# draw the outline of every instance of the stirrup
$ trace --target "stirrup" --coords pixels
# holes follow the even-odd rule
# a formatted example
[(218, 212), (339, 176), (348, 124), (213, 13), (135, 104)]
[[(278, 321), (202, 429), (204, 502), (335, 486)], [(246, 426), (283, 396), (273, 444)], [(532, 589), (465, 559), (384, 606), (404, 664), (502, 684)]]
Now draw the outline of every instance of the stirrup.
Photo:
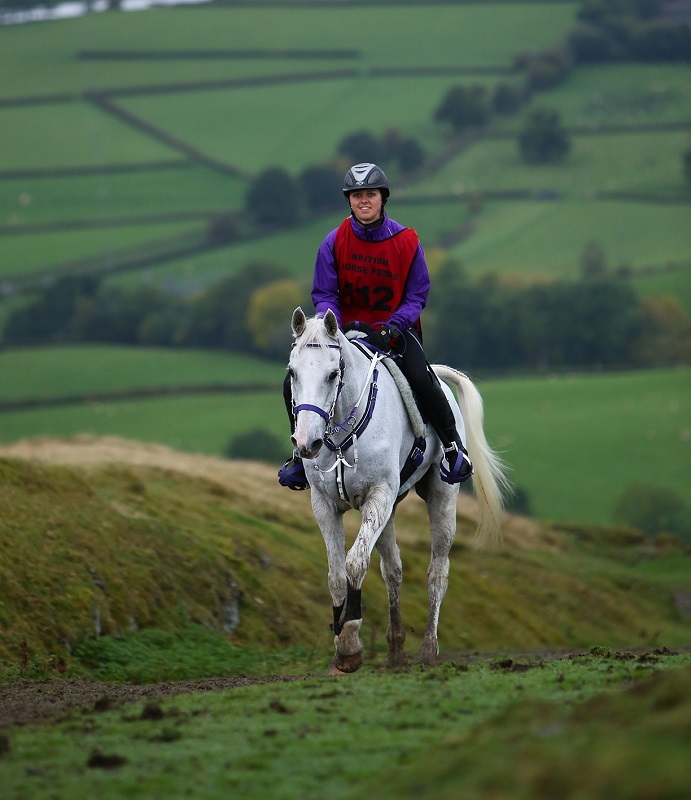
[[(444, 456), (440, 463), (440, 471), (442, 481), (451, 484), (461, 483), (467, 480), (473, 475), (474, 469), (471, 461), (468, 456), (467, 450), (461, 445), (455, 442), (447, 448), (444, 448)], [(450, 469), (444, 464), (446, 459), (448, 461)]]
[(285, 486), (292, 490), (304, 490), (308, 488), (309, 484), (304, 469), (303, 460), (296, 455), (298, 454), (293, 454), (293, 456), (285, 462), (283, 466), (278, 472), (278, 477), (280, 485)]

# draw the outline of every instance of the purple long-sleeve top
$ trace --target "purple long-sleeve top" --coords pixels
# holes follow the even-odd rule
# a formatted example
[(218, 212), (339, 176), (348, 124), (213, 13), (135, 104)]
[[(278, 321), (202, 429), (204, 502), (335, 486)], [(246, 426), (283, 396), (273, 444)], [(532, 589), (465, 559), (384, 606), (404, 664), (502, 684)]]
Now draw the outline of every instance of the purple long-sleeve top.
[[(386, 322), (402, 331), (406, 331), (417, 322), (426, 304), (430, 286), (429, 274), (422, 246), (419, 242), (407, 277), (402, 300)], [(312, 292), (312, 299), (318, 316), (322, 316), (331, 308), (341, 326), (341, 316), (339, 302), (339, 275), (334, 253), (334, 243), (338, 227), (327, 235), (319, 248), (316, 259)], [(361, 239), (368, 241), (382, 241), (392, 237), (404, 230), (404, 226), (384, 214), (383, 223), (377, 227), (365, 228), (352, 215), (350, 219), (353, 232)]]

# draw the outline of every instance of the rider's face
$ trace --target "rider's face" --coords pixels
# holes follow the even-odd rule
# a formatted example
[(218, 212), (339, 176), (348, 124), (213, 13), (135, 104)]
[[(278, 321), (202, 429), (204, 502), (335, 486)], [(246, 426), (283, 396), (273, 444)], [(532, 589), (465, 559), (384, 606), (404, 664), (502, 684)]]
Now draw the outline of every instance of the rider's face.
[(381, 216), (382, 202), (382, 196), (379, 189), (363, 189), (350, 192), (349, 197), (349, 201), (351, 209), (358, 221), (364, 224), (375, 222)]

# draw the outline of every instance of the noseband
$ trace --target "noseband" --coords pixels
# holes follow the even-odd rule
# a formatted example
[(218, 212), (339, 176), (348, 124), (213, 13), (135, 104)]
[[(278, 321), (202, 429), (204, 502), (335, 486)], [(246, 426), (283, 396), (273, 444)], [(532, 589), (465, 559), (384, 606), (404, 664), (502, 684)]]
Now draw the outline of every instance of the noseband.
[[(328, 412), (318, 406), (311, 404), (303, 404), (297, 405), (293, 404), (293, 415), (295, 419), (298, 413), (304, 410), (316, 413), (324, 419), (327, 423), (327, 434), (332, 432), (330, 426), (340, 394), (344, 384), (343, 378), (345, 369), (345, 363), (341, 354), (339, 360), (339, 383), (330, 409)], [(341, 352), (340, 345), (336, 344), (330, 345), (322, 345), (318, 343), (306, 343), (306, 347), (316, 348), (325, 346), (331, 349), (337, 349)]]

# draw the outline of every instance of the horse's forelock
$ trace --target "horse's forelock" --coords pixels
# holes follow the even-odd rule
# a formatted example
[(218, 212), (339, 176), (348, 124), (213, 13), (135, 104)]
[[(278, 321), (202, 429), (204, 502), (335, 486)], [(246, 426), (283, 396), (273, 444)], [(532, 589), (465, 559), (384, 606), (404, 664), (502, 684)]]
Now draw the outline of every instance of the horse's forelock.
[(319, 317), (314, 317), (306, 320), (304, 331), (296, 340), (295, 344), (298, 352), (307, 346), (315, 346), (326, 347), (334, 344), (334, 339), (327, 334), (325, 325), (323, 319)]

